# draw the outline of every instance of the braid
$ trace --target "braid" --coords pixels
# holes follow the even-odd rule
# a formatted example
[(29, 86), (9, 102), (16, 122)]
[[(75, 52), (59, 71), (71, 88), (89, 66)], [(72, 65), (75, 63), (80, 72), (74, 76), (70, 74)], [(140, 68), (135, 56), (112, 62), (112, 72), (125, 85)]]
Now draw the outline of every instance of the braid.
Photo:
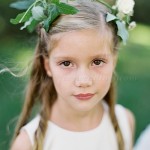
[(40, 114), (40, 118), (39, 125), (35, 133), (35, 137), (34, 150), (42, 150), (43, 148), (44, 139), (46, 132), (49, 118), (50, 114), (50, 110), (54, 102), (54, 101), (56, 98), (54, 87), (51, 81), (51, 78), (47, 77), (43, 82), (40, 93), (42, 98), (42, 106)]
[(48, 116), (45, 110), (46, 108), (45, 104), (43, 104), (43, 107), (41, 111), (40, 116), (41, 116), (40, 119), (39, 125), (35, 133), (35, 138), (34, 136), (35, 139), (34, 148), (32, 149), (37, 150), (42, 150), (43, 148), (44, 139), (47, 127)]
[(116, 96), (115, 83), (113, 79), (110, 87), (110, 88), (108, 92), (104, 98), (107, 103), (109, 106), (109, 112), (112, 123), (115, 131), (118, 142), (118, 146), (119, 150), (124, 150), (124, 142), (120, 127), (119, 126), (115, 113), (115, 104)]
[[(41, 69), (43, 70), (41, 71), (43, 74), (42, 79), (39, 92), (39, 97), (41, 100), (42, 108), (41, 106), (40, 119), (39, 124), (34, 136), (34, 150), (42, 150), (43, 148), (44, 140), (48, 124), (49, 117), (50, 115), (50, 111), (53, 104), (56, 98), (56, 91), (53, 84), (52, 78), (48, 77), (46, 72), (44, 68), (44, 60), (42, 55), (40, 62), (42, 66)], [(39, 48), (40, 53), (46, 57), (48, 56), (47, 43), (48, 37), (44, 29), (39, 26), (39, 28), (38, 32), (40, 39), (39, 44)]]

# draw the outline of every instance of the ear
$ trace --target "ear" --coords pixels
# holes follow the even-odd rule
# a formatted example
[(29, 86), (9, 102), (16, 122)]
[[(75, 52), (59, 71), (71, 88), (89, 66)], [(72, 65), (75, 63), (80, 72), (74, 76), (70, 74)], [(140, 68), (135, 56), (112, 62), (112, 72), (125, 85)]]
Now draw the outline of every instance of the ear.
[(52, 76), (49, 64), (49, 58), (44, 58), (44, 67), (48, 76), (51, 77), (52, 77)]

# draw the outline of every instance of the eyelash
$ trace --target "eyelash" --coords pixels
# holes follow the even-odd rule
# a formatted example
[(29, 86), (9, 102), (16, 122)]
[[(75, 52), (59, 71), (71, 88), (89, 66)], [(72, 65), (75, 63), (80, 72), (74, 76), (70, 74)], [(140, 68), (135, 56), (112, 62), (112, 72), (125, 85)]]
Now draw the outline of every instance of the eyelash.
[[(71, 63), (70, 61), (64, 61), (59, 64), (62, 65), (65, 67), (69, 67)], [(65, 65), (66, 62), (70, 64), (69, 65)]]
[[(103, 63), (107, 63), (104, 60), (101, 60), (101, 59), (95, 59), (95, 60), (94, 59), (92, 63), (97, 66), (101, 66)], [(99, 64), (96, 64), (96, 62), (99, 62)], [(95, 63), (95, 64), (94, 64)]]
[[(92, 65), (93, 64), (97, 66), (101, 66), (103, 63), (107, 63), (103, 60), (101, 59), (96, 59), (92, 61)], [(67, 60), (69, 61), (64, 61), (59, 64), (59, 65), (63, 65), (65, 67), (69, 67), (71, 63), (72, 65), (72, 66), (74, 65), (70, 62), (72, 61)], [(98, 64), (96, 64), (96, 60), (98, 62), (100, 63)], [(94, 64), (94, 63), (95, 63), (95, 64)]]

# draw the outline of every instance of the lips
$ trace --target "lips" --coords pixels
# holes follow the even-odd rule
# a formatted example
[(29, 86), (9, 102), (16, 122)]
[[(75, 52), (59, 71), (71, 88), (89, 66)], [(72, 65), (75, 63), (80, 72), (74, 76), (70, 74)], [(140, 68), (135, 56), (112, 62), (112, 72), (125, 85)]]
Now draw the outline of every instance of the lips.
[(95, 95), (91, 93), (81, 94), (83, 93), (75, 95), (74, 95), (77, 99), (82, 100), (88, 100), (90, 99)]

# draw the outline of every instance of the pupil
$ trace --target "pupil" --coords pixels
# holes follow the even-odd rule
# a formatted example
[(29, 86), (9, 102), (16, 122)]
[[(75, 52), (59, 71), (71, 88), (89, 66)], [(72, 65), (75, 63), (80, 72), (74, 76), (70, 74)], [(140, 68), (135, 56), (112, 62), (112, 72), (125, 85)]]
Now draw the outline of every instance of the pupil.
[(102, 62), (100, 60), (96, 60), (93, 62), (97, 65), (98, 65)]
[(65, 61), (64, 64), (65, 66), (69, 66), (70, 64), (70, 62), (69, 61)]

